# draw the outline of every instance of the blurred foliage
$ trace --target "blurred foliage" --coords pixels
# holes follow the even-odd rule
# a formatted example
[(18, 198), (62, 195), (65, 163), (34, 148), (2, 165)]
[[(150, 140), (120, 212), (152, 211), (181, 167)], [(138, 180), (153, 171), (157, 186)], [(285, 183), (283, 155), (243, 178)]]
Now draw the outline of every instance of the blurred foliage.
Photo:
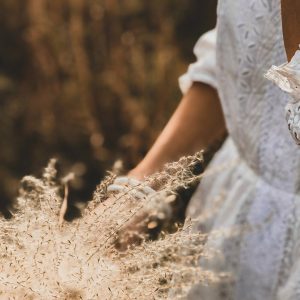
[(18, 179), (25, 174), (35, 173), (43, 167), (51, 156), (57, 157), (61, 162), (63, 172), (72, 170), (79, 176), (73, 185), (73, 200), (86, 200), (104, 173), (116, 159), (122, 158), (128, 169), (140, 160), (152, 143), (174, 108), (180, 97), (177, 81), (178, 76), (184, 72), (189, 61), (193, 60), (192, 47), (199, 35), (214, 26), (216, 1), (182, 0), (154, 0), (150, 1), (134, 0), (68, 0), (64, 1), (52, 0), (1, 0), (0, 5), (0, 87), (1, 111), (0, 191), (2, 204), (13, 198), (18, 185)]

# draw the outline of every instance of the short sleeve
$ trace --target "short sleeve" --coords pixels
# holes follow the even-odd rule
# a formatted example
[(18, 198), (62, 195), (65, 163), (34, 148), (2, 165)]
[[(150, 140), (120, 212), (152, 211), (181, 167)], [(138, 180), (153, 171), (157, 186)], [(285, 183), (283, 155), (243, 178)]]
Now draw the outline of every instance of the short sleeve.
[(216, 68), (216, 28), (204, 34), (197, 42), (194, 48), (194, 53), (197, 59), (197, 61), (191, 64), (188, 68), (187, 72), (179, 78), (179, 85), (182, 92), (184, 95), (188, 91), (194, 82), (201, 82), (209, 85), (217, 89)]

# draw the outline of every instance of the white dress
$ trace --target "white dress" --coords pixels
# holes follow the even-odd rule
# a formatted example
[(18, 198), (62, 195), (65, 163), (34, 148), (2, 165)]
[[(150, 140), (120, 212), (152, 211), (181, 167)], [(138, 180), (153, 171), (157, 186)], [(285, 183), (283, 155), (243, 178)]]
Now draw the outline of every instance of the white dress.
[[(300, 149), (290, 136), (285, 116), (285, 106), (291, 100), (290, 96), (263, 76), (273, 65), (281, 65), (287, 61), (283, 39), (280, 0), (219, 0), (217, 29), (206, 34), (198, 42), (195, 48), (195, 53), (198, 59), (180, 79), (180, 86), (185, 93), (194, 81), (204, 82), (217, 88), (222, 104), (229, 134), (226, 142), (210, 164), (211, 175), (203, 179), (189, 206), (188, 214), (194, 218), (198, 217), (197, 228), (209, 232), (227, 229), (238, 229), (234, 234), (208, 238), (207, 246), (219, 250), (220, 254), (214, 258), (200, 261), (203, 267), (218, 272), (228, 272), (233, 276), (231, 281), (207, 286), (199, 284), (192, 289), (189, 295), (189, 299), (223, 300), (227, 299), (250, 300), (300, 300)], [(224, 165), (228, 165), (221, 171), (215, 171)]]

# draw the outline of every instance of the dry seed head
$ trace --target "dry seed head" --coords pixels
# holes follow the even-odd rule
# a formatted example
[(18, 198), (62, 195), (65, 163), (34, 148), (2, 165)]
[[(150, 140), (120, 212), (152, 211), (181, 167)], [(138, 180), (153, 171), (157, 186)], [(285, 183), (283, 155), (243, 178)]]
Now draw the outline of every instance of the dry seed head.
[[(0, 286), (1, 296), (32, 299), (64, 299), (72, 296), (84, 299), (104, 299), (166, 299), (172, 286), (173, 299), (184, 296), (192, 284), (201, 281), (210, 282), (217, 279), (219, 275), (206, 273), (198, 265), (199, 258), (205, 253), (204, 248), (205, 235), (191, 232), (191, 221), (187, 220), (185, 226), (173, 234), (165, 233), (163, 238), (151, 242), (141, 233), (129, 230), (128, 235), (132, 238), (138, 238), (142, 241), (140, 245), (122, 253), (115, 250), (114, 242), (118, 235), (118, 232), (144, 211), (151, 212), (160, 219), (167, 219), (170, 214), (170, 204), (174, 202), (177, 187), (185, 187), (198, 180), (193, 173), (194, 166), (201, 161), (201, 154), (180, 159), (177, 163), (168, 164), (163, 171), (146, 179), (146, 184), (156, 185), (159, 193), (139, 201), (126, 194), (117, 194), (107, 200), (107, 187), (114, 181), (115, 175), (110, 172), (97, 188), (92, 202), (85, 211), (83, 218), (67, 224), (60, 229), (58, 223), (62, 200), (58, 192), (59, 188), (55, 166), (55, 161), (51, 160), (41, 180), (30, 176), (23, 179), (19, 199), (19, 210), (11, 221), (0, 220), (0, 238)], [(140, 222), (151, 227), (156, 225), (141, 218)]]

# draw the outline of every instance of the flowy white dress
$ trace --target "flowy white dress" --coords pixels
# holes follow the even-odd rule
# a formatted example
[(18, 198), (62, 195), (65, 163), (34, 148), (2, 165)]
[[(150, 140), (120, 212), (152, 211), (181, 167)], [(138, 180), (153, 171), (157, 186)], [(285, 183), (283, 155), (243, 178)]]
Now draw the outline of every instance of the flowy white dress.
[[(300, 150), (294, 139), (296, 134), (286, 121), (286, 105), (291, 102), (296, 111), (290, 117), (295, 126), (300, 126), (300, 118), (297, 114), (297, 80), (300, 82), (300, 53), (296, 54), (292, 64), (286, 65), (287, 61), (283, 38), (280, 0), (219, 0), (217, 28), (201, 37), (195, 47), (196, 61), (180, 79), (180, 86), (184, 94), (195, 81), (207, 83), (217, 89), (221, 100), (228, 130), (229, 136), (210, 164), (207, 175), (202, 181), (189, 206), (188, 213), (195, 221), (196, 229), (210, 233), (206, 246), (219, 251), (214, 258), (201, 259), (200, 264), (206, 269), (230, 274), (232, 279), (209, 285), (200, 284), (193, 287), (189, 294), (189, 299), (228, 300), (300, 300)], [(233, 234), (216, 235), (211, 233), (226, 230), (233, 232), (237, 229)], [(274, 83), (264, 77), (273, 64), (281, 67), (273, 67), (268, 75)], [(289, 127), (294, 138), (289, 134)]]

